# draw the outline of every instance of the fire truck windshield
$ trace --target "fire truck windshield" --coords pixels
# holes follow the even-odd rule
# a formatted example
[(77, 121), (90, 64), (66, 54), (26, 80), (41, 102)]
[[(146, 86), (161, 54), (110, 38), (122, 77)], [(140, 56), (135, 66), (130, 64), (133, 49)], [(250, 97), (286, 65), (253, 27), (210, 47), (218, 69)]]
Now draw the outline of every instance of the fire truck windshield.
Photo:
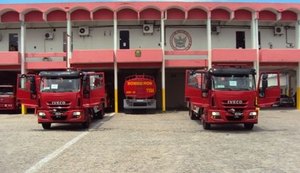
[(14, 91), (13, 92), (13, 87), (0, 87), (0, 95), (13, 95)]
[(255, 90), (255, 79), (253, 75), (249, 74), (250, 75), (232, 75), (216, 76), (212, 76), (212, 88), (215, 90)]
[(41, 83), (40, 90), (42, 92), (78, 92), (80, 88), (80, 82), (79, 78), (45, 78), (45, 77), (41, 79)]

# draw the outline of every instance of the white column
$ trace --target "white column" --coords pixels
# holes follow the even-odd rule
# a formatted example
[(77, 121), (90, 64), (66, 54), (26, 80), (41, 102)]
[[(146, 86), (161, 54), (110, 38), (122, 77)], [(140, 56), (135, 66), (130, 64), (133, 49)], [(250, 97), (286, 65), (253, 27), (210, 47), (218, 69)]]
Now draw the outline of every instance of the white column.
[(251, 28), (251, 47), (252, 49), (256, 49), (256, 21), (255, 21), (256, 19), (255, 12), (252, 13)]
[(67, 65), (67, 68), (70, 68), (70, 60), (72, 56), (72, 52), (71, 48), (72, 40), (71, 41), (72, 37), (72, 25), (71, 20), (70, 13), (67, 13), (67, 61), (66, 59), (67, 63), (66, 61)]
[(117, 49), (118, 49), (117, 45), (118, 41), (117, 24), (117, 19), (115, 14), (114, 21), (114, 25), (113, 23), (114, 27), (114, 91), (115, 109), (115, 113), (118, 113), (118, 71), (116, 55), (117, 55)]
[(207, 24), (207, 42), (208, 58), (208, 68), (209, 70), (212, 66), (212, 48), (211, 33), (211, 21), (210, 12), (208, 13)]
[(296, 24), (295, 22), (295, 36), (296, 34), (295, 40), (296, 38), (295, 43), (296, 43), (295, 47), (296, 49), (300, 49), (300, 20), (297, 20)]
[[(256, 67), (255, 67), (257, 74), (257, 76), (259, 76), (260, 72), (259, 60), (260, 56), (259, 49), (259, 41), (258, 37), (259, 31), (259, 23), (257, 18), (255, 18), (255, 40), (256, 56)], [(258, 77), (256, 79), (257, 83), (258, 81)]]
[(26, 61), (25, 56), (25, 45), (26, 29), (26, 25), (24, 21), (22, 21), (21, 24), (21, 36), (20, 40), (21, 44), (20, 46), (21, 62), (21, 74), (25, 74), (26, 72), (25, 65)]
[(161, 47), (163, 52), (162, 67), (162, 110), (163, 112), (166, 111), (166, 101), (165, 84), (165, 39), (164, 41), (165, 35), (165, 23), (164, 25), (165, 20), (163, 17), (161, 20)]

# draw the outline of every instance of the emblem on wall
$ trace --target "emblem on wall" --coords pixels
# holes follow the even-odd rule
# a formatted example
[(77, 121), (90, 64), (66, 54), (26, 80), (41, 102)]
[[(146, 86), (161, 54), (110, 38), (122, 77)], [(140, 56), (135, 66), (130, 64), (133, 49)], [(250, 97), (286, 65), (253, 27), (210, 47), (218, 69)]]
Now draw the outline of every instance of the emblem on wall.
[(187, 31), (183, 30), (176, 30), (175, 33), (174, 31), (170, 37), (170, 44), (173, 50), (189, 50), (192, 44), (192, 39), (190, 35)]

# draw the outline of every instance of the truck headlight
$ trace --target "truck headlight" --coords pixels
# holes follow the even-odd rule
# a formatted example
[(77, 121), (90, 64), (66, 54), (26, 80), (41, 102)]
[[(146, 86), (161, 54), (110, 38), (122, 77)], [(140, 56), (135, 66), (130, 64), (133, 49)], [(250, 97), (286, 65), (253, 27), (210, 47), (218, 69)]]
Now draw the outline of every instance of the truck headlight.
[(257, 112), (250, 112), (249, 115), (249, 119), (255, 119), (257, 116)]
[(76, 118), (80, 117), (81, 113), (82, 112), (77, 111), (75, 112), (73, 112), (73, 117), (77, 117)]
[(212, 112), (212, 116), (220, 116), (220, 113), (218, 112)]
[(38, 112), (38, 116), (41, 117), (45, 117), (47, 115), (43, 112)]

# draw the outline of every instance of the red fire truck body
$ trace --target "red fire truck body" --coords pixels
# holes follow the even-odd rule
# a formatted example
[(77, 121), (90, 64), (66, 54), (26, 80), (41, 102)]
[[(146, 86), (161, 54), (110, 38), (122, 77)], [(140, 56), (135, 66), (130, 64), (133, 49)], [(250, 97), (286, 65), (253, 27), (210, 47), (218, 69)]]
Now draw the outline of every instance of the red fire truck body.
[(16, 98), (16, 93), (15, 86), (13, 85), (0, 85), (0, 110), (13, 110), (13, 111), (18, 109), (18, 106)]
[(280, 82), (278, 73), (270, 72), (265, 72), (260, 75), (259, 84), (256, 88), (255, 79), (255, 69), (247, 68), (221, 68), (213, 68), (209, 70), (186, 71), (185, 97), (189, 111), (190, 118), (194, 120), (201, 119), (204, 129), (210, 129), (211, 124), (236, 124), (240, 123), (244, 124), (245, 129), (252, 129), (254, 125), (258, 123), (258, 106), (263, 107), (269, 107), (278, 101), (280, 96)]
[(124, 109), (155, 109), (156, 107), (156, 101), (155, 97), (156, 91), (156, 84), (154, 79), (152, 76), (144, 75), (131, 75), (133, 76), (129, 76), (125, 79), (124, 88), (125, 100), (124, 98), (123, 103)]
[(44, 129), (48, 129), (51, 127), (51, 123), (81, 123), (84, 128), (88, 128), (92, 118), (103, 118), (105, 101), (105, 86), (104, 73), (100, 72), (84, 72), (69, 70), (65, 71), (43, 71), (36, 75), (24, 75), (19, 78), (18, 83), (19, 86), (17, 94), (18, 98), (26, 106), (35, 108), (38, 119), (38, 123), (41, 123)]

